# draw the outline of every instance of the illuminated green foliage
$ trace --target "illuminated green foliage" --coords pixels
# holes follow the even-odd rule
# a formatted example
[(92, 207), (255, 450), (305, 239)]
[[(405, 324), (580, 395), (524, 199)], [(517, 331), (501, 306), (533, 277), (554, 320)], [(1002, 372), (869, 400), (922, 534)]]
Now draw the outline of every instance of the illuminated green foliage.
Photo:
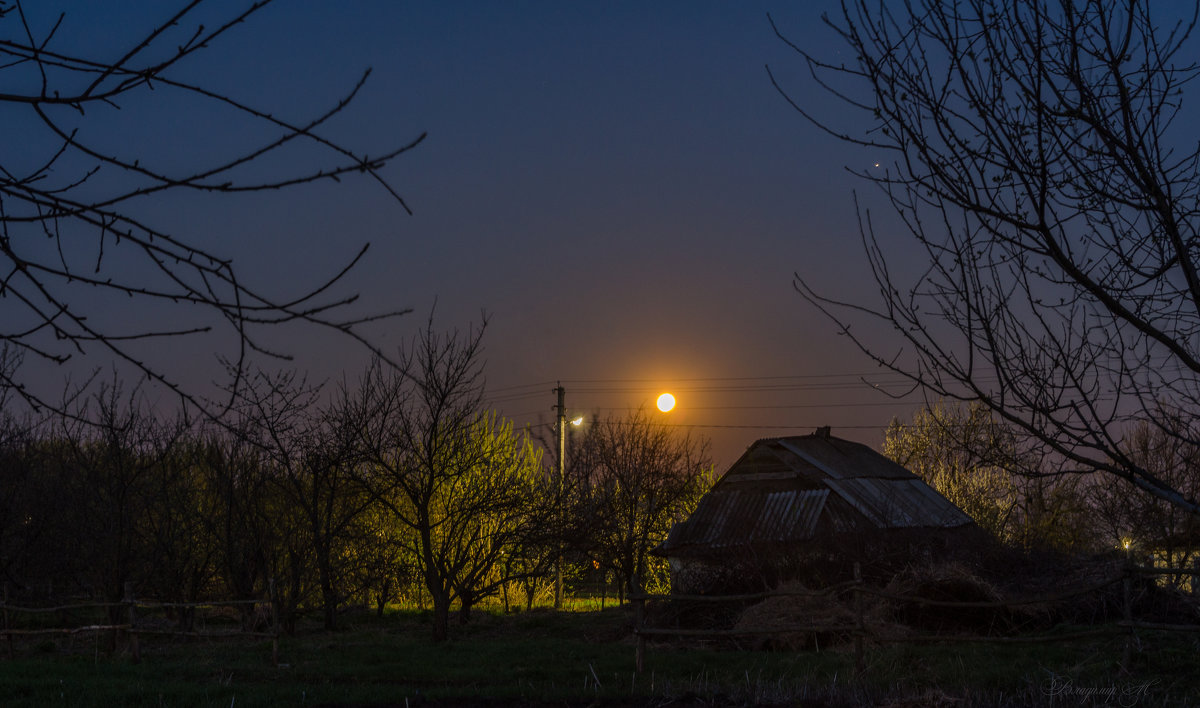
[(572, 462), (574, 473), (582, 483), (576, 512), (592, 553), (618, 576), (624, 589), (631, 588), (635, 575), (643, 584), (661, 588), (667, 581), (665, 563), (650, 554), (652, 549), (665, 541), (672, 525), (687, 518), (713, 482), (713, 470), (706, 441), (658, 421), (643, 407), (621, 417), (611, 416), (595, 421), (578, 447)]
[(1078, 478), (1055, 476), (1051, 470), (1040, 469), (1038, 460), (1021, 451), (1018, 434), (995, 419), (992, 413), (982, 405), (952, 406), (940, 401), (915, 413), (911, 424), (893, 420), (885, 433), (883, 453), (914, 473), (973, 518), (979, 526), (1010, 545), (1026, 549), (1044, 548), (1069, 549), (1083, 547), (1092, 541), (1088, 512)]

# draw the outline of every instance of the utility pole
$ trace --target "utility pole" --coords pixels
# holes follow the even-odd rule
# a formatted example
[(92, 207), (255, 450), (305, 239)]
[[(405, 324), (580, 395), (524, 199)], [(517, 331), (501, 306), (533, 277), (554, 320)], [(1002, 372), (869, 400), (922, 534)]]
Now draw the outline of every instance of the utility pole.
[(563, 598), (563, 563), (561, 534), (564, 526), (563, 511), (563, 498), (565, 475), (565, 424), (566, 420), (565, 403), (565, 389), (559, 384), (554, 391), (557, 395), (557, 421), (556, 425), (557, 447), (557, 466), (558, 492), (557, 496), (559, 532), (560, 533), (558, 555), (556, 562), (554, 606), (554, 610), (561, 610)]
[(554, 390), (557, 395), (557, 421), (556, 425), (557, 445), (557, 466), (558, 492), (557, 497), (559, 534), (558, 547), (558, 555), (556, 561), (554, 605), (554, 610), (561, 610), (563, 598), (563, 566), (562, 543), (561, 535), (564, 527), (563, 510), (563, 499), (565, 475), (565, 425), (566, 421), (565, 402), (565, 390), (560, 383)]

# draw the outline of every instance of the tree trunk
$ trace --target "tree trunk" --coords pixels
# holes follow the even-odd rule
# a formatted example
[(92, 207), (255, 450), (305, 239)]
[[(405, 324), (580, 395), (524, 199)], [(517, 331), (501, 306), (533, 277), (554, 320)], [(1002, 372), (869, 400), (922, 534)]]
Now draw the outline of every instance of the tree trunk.
[(323, 611), (324, 627), (326, 631), (331, 631), (336, 629), (337, 619), (337, 599), (336, 592), (332, 584), (328, 578), (322, 577), (322, 589)]
[(383, 617), (387, 601), (390, 595), (391, 583), (391, 579), (385, 579), (382, 583), (376, 598), (377, 612), (377, 617), (381, 618)]
[(336, 588), (334, 583), (329, 550), (323, 546), (318, 546), (318, 566), (320, 579), (323, 609), (324, 630), (331, 631), (336, 630), (338, 600)]
[(418, 513), (421, 549), (420, 548), (425, 584), (430, 593), (433, 606), (433, 642), (442, 642), (448, 638), (448, 631), (450, 604), (450, 586), (439, 575), (433, 556), (433, 540), (427, 510)]
[(464, 597), (460, 600), (461, 604), (459, 615), (459, 621), (460, 625), (465, 625), (469, 623), (472, 608), (474, 603), (469, 599)]
[(433, 642), (440, 642), (445, 641), (448, 637), (448, 630), (450, 603), (450, 599), (448, 593), (439, 592), (431, 589), (433, 604)]
[(295, 634), (299, 615), (299, 604), (303, 588), (303, 572), (301, 568), (300, 555), (295, 549), (288, 549), (290, 565), (289, 574), (289, 588), (286, 594), (286, 600), (280, 603), (283, 618), (282, 623), (285, 633), (290, 636)]

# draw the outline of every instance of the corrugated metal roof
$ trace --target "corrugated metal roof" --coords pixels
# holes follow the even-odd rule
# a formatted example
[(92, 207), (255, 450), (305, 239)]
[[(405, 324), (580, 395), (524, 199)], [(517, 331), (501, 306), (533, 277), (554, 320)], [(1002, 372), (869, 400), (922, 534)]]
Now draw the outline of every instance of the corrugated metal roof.
[(913, 473), (871, 448), (863, 444), (837, 438), (818, 435), (770, 439), (759, 442), (771, 446), (777, 446), (797, 455), (829, 477), (838, 478), (867, 477), (889, 479), (914, 479)]
[(803, 541), (813, 538), (820, 524), (834, 531), (912, 528), (952, 528), (972, 523), (969, 517), (912, 473), (867, 446), (821, 434), (758, 440), (722, 477), (700, 503), (689, 519), (673, 528), (662, 550), (669, 551), (686, 547), (728, 548), (753, 544)]
[(905, 480), (884, 480), (864, 478), (850, 479), (828, 480), (829, 487), (871, 521), (874, 526), (881, 529), (927, 527), (951, 528), (971, 523), (971, 518), (919, 479)]
[(705, 546), (715, 548), (746, 546), (754, 543), (802, 541), (812, 538), (826, 500), (831, 492), (827, 489), (817, 490), (789, 490), (770, 492), (731, 489), (719, 491), (715, 489), (702, 499), (696, 510), (684, 523), (678, 524), (672, 529), (664, 548), (673, 548), (685, 546)]

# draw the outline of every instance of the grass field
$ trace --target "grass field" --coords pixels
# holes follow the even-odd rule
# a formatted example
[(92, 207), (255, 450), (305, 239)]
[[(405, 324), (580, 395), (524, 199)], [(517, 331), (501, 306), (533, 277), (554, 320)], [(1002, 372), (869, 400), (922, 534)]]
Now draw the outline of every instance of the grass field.
[(579, 706), (752, 705), (859, 706), (1195, 705), (1200, 703), (1200, 640), (1192, 636), (1139, 634), (1140, 648), (1127, 672), (1120, 669), (1123, 638), (1091, 640), (1059, 645), (949, 645), (872, 648), (868, 651), (866, 675), (856, 681), (851, 652), (837, 648), (819, 652), (745, 651), (692, 644), (651, 644), (644, 673), (633, 672), (632, 614), (627, 607), (601, 611), (555, 613), (547, 609), (508, 615), (478, 611), (469, 625), (453, 627), (451, 642), (430, 643), (427, 618), (417, 611), (392, 612), (380, 620), (366, 615), (347, 617), (347, 629), (329, 634), (310, 627), (280, 641), (280, 666), (272, 665), (270, 643), (257, 640), (194, 641), (142, 638), (142, 663), (134, 665), (127, 654), (106, 652), (104, 638), (87, 635), (17, 644), (14, 659), (0, 659), (0, 707), (210, 706), (325, 706), (329, 707), (563, 705)]

